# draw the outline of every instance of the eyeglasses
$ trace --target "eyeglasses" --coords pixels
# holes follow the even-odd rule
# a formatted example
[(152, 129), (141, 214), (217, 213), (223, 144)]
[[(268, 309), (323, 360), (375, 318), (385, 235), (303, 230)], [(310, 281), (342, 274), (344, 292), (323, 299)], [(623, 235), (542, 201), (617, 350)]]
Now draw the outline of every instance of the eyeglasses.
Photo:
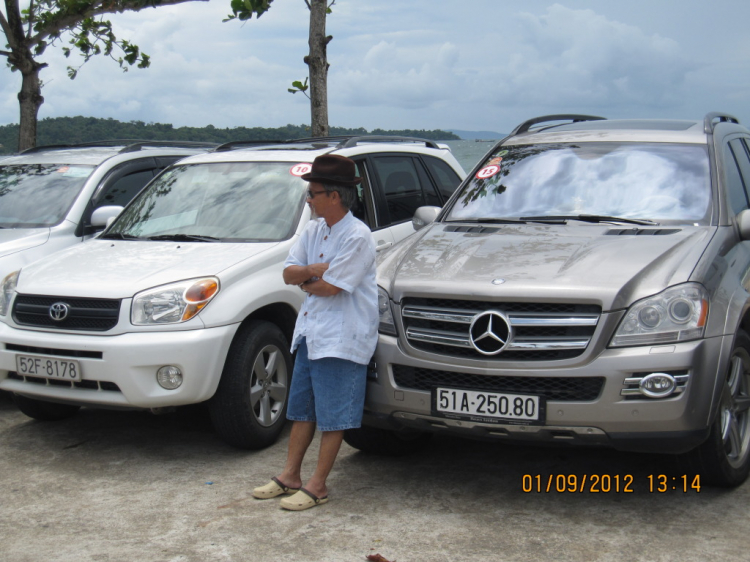
[(316, 191), (309, 190), (308, 188), (307, 193), (307, 198), (310, 199), (314, 199), (315, 196), (319, 194), (326, 193), (328, 193), (324, 190)]

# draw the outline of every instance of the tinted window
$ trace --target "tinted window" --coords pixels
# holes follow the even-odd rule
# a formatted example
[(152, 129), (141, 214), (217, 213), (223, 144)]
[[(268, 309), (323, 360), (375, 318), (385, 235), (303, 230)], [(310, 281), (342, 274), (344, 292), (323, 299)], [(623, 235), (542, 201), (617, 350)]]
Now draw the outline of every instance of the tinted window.
[(748, 207), (748, 201), (741, 175), (737, 166), (737, 161), (728, 143), (724, 150), (724, 162), (727, 184), (726, 183), (727, 197), (727, 201), (731, 210), (736, 214)]
[(739, 167), (745, 189), (746, 196), (750, 199), (750, 160), (745, 143), (740, 139), (733, 139), (730, 143), (736, 161)]
[(416, 209), (425, 204), (425, 200), (418, 172), (413, 157), (378, 157), (373, 159), (373, 164), (386, 200), (389, 224), (411, 220)]
[(709, 162), (706, 147), (701, 145), (610, 143), (555, 144), (506, 147), (489, 156), (475, 176), (465, 185), (450, 212), (448, 219), (538, 216), (571, 216), (586, 214), (660, 220), (697, 221), (706, 219), (710, 202)]
[(97, 199), (96, 204), (97, 208), (102, 206), (111, 205), (125, 206), (154, 176), (153, 170), (145, 170), (125, 175), (106, 187), (104, 189)]
[(62, 221), (94, 168), (90, 166), (70, 165), (29, 164), (0, 166), (0, 224), (3, 228), (34, 227), (46, 227), (56, 225)]
[(438, 158), (428, 157), (424, 156), (423, 159), (431, 175), (444, 199), (447, 200), (453, 193), (460, 183), (461, 179), (451, 167), (446, 163)]

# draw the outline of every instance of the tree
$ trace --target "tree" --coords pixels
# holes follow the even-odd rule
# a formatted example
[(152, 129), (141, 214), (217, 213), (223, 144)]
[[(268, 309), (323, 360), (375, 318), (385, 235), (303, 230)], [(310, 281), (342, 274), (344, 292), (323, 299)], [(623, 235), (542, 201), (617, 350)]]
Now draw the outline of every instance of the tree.
[(38, 111), (44, 100), (41, 92), (43, 84), (40, 78), (40, 71), (49, 65), (38, 60), (48, 47), (63, 43), (65, 37), (69, 46), (63, 46), (63, 52), (67, 58), (74, 50), (81, 54), (83, 61), (77, 68), (68, 67), (68, 76), (73, 79), (82, 65), (95, 55), (102, 54), (114, 59), (125, 72), (132, 64), (144, 69), (151, 63), (148, 55), (141, 53), (139, 47), (128, 41), (116, 39), (111, 22), (100, 17), (104, 14), (120, 13), (126, 11), (139, 11), (145, 8), (176, 4), (195, 0), (31, 0), (28, 9), (21, 9), (19, 0), (4, 0), (6, 13), (0, 12), (0, 25), (7, 41), (6, 50), (0, 50), (0, 55), (5, 56), (10, 69), (22, 73), (22, 85), (18, 96), (20, 108), (18, 151), (36, 146)]
[[(303, 58), (309, 69), (309, 87), (308, 79), (293, 82), (292, 87), (288, 91), (292, 93), (303, 92), (310, 100), (312, 137), (324, 137), (329, 135), (327, 88), (327, 74), (329, 66), (327, 59), (327, 45), (333, 38), (325, 34), (326, 17), (331, 11), (331, 7), (335, 4), (335, 0), (331, 0), (329, 5), (328, 0), (304, 0), (310, 12), (309, 43), (309, 54)], [(249, 20), (255, 13), (258, 18), (269, 9), (273, 0), (231, 0), (231, 6), (233, 14), (223, 21), (234, 19)], [(306, 94), (309, 88), (310, 94)]]

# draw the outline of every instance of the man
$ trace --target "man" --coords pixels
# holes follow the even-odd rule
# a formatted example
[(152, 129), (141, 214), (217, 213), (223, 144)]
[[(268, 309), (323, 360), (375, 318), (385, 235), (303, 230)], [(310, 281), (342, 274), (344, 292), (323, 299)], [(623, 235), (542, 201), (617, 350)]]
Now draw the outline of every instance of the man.
[[(360, 427), (363, 411), (367, 366), (375, 349), (377, 338), (378, 311), (375, 272), (375, 246), (369, 228), (353, 216), (350, 210), (357, 198), (356, 186), (361, 180), (355, 173), (355, 164), (351, 159), (338, 155), (321, 155), (313, 161), (311, 172), (301, 177), (309, 183), (307, 201), (315, 217), (290, 251), (283, 273), (284, 283), (299, 285), (307, 294), (296, 323), (292, 346), (297, 352), (286, 418), (293, 421), (285, 467), (269, 484), (252, 490), (255, 498), (265, 499), (295, 492), (293, 496), (282, 498), (281, 508), (298, 511), (326, 503), (328, 499), (327, 479), (342, 443), (344, 430)], [(301, 464), (314, 435), (316, 424), (322, 433), (317, 466), (313, 475), (302, 488)]]

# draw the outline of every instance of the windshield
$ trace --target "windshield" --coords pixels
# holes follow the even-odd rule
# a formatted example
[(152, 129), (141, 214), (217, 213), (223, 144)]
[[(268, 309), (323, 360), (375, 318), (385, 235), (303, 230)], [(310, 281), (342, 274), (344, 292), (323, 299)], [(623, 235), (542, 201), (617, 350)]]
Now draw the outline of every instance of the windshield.
[(48, 164), (26, 164), (24, 165), (0, 165), (0, 228), (30, 228), (49, 227), (60, 223), (66, 215), (95, 166)]
[(125, 239), (151, 239), (210, 242), (217, 241), (278, 241), (290, 237), (294, 231), (303, 207), (307, 184), (294, 173), (294, 163), (242, 162), (183, 165), (168, 170), (152, 182), (122, 213), (102, 237)]
[(450, 210), (447, 220), (549, 217), (571, 218), (580, 215), (593, 215), (658, 221), (706, 221), (710, 207), (710, 180), (708, 155), (705, 146), (673, 144), (601, 143), (531, 145), (503, 147), (490, 156), (472, 179), (465, 186)]

